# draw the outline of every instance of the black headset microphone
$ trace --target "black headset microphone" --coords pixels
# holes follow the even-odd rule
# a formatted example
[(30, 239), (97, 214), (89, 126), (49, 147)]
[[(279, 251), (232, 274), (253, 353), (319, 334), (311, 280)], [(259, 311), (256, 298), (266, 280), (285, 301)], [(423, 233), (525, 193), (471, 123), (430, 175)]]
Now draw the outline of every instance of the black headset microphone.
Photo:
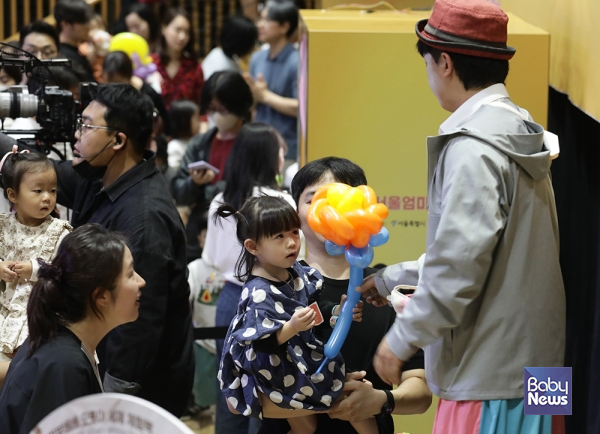
[(73, 156), (77, 158), (82, 158), (88, 160), (88, 163), (92, 161), (101, 154), (107, 149), (108, 149), (113, 139), (116, 139), (115, 144), (121, 144), (121, 139), (117, 136), (116, 136), (110, 140), (103, 149), (93, 156), (84, 156), (78, 153), (73, 152)]

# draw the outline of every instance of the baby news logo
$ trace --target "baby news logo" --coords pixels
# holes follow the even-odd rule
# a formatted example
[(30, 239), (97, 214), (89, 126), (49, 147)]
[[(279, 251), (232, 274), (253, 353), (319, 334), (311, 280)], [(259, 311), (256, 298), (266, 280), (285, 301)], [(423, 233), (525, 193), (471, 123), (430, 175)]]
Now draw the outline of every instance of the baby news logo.
[(556, 367), (552, 368), (542, 367), (528, 367), (524, 369), (525, 397), (524, 415), (572, 415), (572, 367)]

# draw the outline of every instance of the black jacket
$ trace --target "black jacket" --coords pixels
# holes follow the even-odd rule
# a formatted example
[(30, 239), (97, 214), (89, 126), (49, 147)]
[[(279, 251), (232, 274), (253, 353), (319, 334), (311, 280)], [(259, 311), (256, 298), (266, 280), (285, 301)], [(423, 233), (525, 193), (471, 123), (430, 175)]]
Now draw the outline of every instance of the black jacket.
[(146, 282), (140, 302), (139, 317), (135, 322), (119, 326), (107, 335), (99, 347), (100, 368), (109, 375), (104, 377), (105, 388), (109, 380), (122, 390), (153, 402), (180, 417), (185, 409), (193, 382), (194, 366), (192, 327), (187, 273), (184, 228), (161, 173), (156, 167), (153, 152), (146, 151), (143, 161), (124, 174), (106, 189), (102, 189), (101, 180), (93, 181), (82, 178), (74, 170), (70, 161), (54, 161), (58, 177), (58, 202), (73, 210), (72, 224), (76, 227), (86, 223), (98, 223), (111, 230), (118, 231), (126, 236), (134, 259), (135, 269)]
[(224, 190), (224, 181), (220, 182), (215, 185), (206, 185), (198, 186), (192, 180), (189, 173), (188, 164), (202, 160), (209, 162), (211, 148), (212, 142), (217, 133), (217, 128), (212, 128), (203, 134), (197, 135), (191, 138), (176, 174), (172, 181), (171, 187), (177, 204), (182, 205), (197, 205), (206, 209), (214, 197), (220, 192)]

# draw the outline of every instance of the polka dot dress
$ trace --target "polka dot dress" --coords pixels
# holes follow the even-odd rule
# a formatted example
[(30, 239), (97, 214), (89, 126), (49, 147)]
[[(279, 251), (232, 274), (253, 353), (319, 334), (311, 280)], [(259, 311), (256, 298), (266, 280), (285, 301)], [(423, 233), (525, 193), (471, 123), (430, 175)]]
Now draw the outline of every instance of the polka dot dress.
[(242, 415), (262, 418), (261, 407), (258, 395), (260, 391), (280, 407), (290, 409), (328, 410), (341, 392), (345, 374), (341, 355), (330, 361), (319, 375), (314, 375), (324, 358), (324, 343), (316, 337), (313, 329), (298, 333), (287, 342), (279, 346), (279, 353), (269, 354), (255, 350), (253, 343), (260, 339), (268, 338), (289, 321), (296, 310), (307, 306), (309, 296), (321, 289), (322, 281), (320, 273), (309, 267), (302, 267), (297, 261), (292, 269), (293, 284), (277, 287), (265, 279), (255, 278), (244, 285), (237, 313), (232, 322), (226, 337), (218, 377), (221, 389), (230, 404)]

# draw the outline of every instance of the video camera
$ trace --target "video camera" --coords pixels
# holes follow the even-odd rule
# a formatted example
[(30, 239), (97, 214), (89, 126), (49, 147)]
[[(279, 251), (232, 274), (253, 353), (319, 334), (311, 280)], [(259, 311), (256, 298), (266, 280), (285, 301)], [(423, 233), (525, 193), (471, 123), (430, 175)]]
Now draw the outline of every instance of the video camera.
[[(24, 93), (26, 86), (10, 86), (6, 92), (0, 92), (0, 118), (2, 122), (2, 128), (0, 132), (12, 135), (29, 135), (34, 137), (29, 139), (18, 139), (19, 144), (33, 151), (48, 154), (52, 151), (56, 152), (61, 158), (65, 159), (64, 155), (52, 145), (58, 142), (65, 142), (74, 143), (75, 123), (83, 110), (92, 100), (92, 90), (97, 83), (79, 83), (79, 101), (75, 102), (71, 91), (62, 90), (57, 86), (46, 86), (49, 76), (52, 76), (51, 66), (71, 66), (71, 61), (67, 59), (49, 59), (41, 60), (26, 51), (20, 50), (30, 58), (22, 59), (0, 50), (0, 68), (4, 66), (12, 66), (20, 68), (21, 72), (26, 74), (34, 85), (29, 87), (30, 94)], [(3, 122), (6, 117), (15, 118), (21, 117), (25, 118), (34, 116), (41, 129), (37, 130), (5, 130)]]

